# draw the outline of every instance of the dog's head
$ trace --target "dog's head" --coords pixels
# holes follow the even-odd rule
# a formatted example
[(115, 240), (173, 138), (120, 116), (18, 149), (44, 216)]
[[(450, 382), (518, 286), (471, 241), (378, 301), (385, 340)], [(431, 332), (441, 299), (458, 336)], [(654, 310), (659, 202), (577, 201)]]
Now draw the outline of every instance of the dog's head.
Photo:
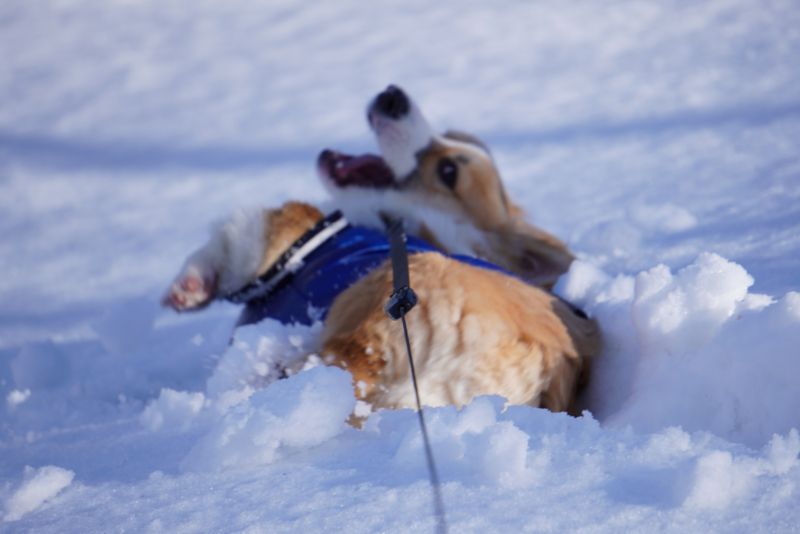
[(479, 255), (533, 281), (548, 285), (567, 269), (573, 257), (558, 239), (526, 223), (521, 209), (509, 201), (498, 170), (487, 146), (473, 135), (452, 131), (436, 135), (415, 102), (399, 87), (391, 85), (372, 100), (367, 109), (367, 118), (381, 151), (381, 157), (373, 155), (351, 156), (331, 151), (322, 152), (318, 162), (321, 177), (338, 201), (368, 209), (388, 212), (404, 217), (410, 230), (449, 252)]
[(496, 166), (486, 145), (475, 137), (464, 133), (452, 132), (436, 135), (417, 106), (401, 88), (392, 85), (375, 97), (368, 107), (367, 116), (369, 124), (374, 133), (384, 159), (396, 178), (396, 186), (401, 189), (421, 192), (428, 202), (461, 218), (467, 219), (479, 229), (493, 230), (509, 223), (520, 210), (510, 205)]

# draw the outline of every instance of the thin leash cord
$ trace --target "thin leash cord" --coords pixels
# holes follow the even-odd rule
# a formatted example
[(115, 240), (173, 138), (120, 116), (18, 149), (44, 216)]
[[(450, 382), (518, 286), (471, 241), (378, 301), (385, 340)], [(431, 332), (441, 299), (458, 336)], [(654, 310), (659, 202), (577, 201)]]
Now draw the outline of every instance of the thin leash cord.
[(446, 534), (448, 530), (439, 479), (429, 438), (418, 389), (415, 369), (406, 320), (404, 311), (401, 318), (406, 347), (409, 360), (412, 382), (416, 400), (418, 417), (424, 443), (425, 450), (431, 485), (434, 495), (434, 510), (437, 521), (437, 534)]
[(410, 286), (406, 240), (402, 220), (393, 220), (385, 219), (389, 236), (392, 267), (394, 291), (385, 307), (386, 313), (394, 320), (401, 319), (415, 397), (419, 422), (423, 439), (430, 481), (434, 498), (434, 512), (437, 523), (436, 530), (437, 534), (447, 534), (448, 530), (438, 474), (436, 467), (421, 403), (407, 324), (405, 316), (417, 303), (417, 298)]

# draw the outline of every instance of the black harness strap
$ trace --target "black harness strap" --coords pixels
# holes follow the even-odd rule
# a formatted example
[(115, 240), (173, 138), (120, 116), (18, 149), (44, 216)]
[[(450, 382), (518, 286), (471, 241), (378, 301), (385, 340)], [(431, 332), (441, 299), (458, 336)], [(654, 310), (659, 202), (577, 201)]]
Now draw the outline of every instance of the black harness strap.
[(409, 362), (412, 381), (417, 407), (417, 412), (423, 438), (430, 480), (434, 496), (434, 510), (437, 522), (437, 533), (446, 534), (448, 530), (439, 479), (428, 434), (419, 393), (411, 346), (405, 316), (417, 303), (417, 297), (410, 285), (406, 237), (401, 219), (392, 220), (387, 218), (386, 222), (390, 243), (390, 248), (393, 271), (393, 292), (385, 307), (387, 314), (394, 320), (401, 319)]
[(348, 222), (340, 211), (336, 210), (307, 231), (282, 254), (268, 270), (253, 281), (225, 297), (228, 301), (239, 304), (245, 304), (257, 299), (266, 299), (292, 280), (297, 269), (301, 267), (303, 259), (322, 243), (348, 226)]

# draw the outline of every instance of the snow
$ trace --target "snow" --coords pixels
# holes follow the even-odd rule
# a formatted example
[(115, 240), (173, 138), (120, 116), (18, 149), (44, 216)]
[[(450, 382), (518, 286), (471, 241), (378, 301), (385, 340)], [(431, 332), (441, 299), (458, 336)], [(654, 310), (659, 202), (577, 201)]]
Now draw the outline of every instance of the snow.
[(140, 421), (144, 427), (152, 431), (157, 431), (165, 427), (170, 428), (187, 429), (193, 418), (201, 411), (205, 401), (204, 393), (197, 392), (193, 393), (177, 391), (164, 387), (156, 400), (148, 404), (140, 416)]
[[(209, 224), (239, 210), (294, 199), (329, 202), (313, 168), (317, 152), (326, 147), (358, 151), (376, 150), (364, 118), (367, 101), (390, 83), (400, 84), (416, 98), (433, 127), (470, 130), (488, 141), (512, 197), (536, 222), (566, 240), (579, 257), (556, 289), (600, 321), (605, 343), (578, 419), (481, 397), (459, 411), (449, 406), (426, 411), (452, 532), (552, 531), (795, 532), (800, 524), (800, 387), (800, 191), (799, 8), (789, 0), (712, 2), (509, 2), (500, 7), (477, 2), (346, 2), (313, 6), (292, 2), (29, 2), (10, 0), (0, 5), (0, 46), (6, 53), (0, 70), (0, 256), (0, 532), (212, 532), (433, 531), (432, 501), (416, 414), (407, 410), (372, 413), (359, 430), (346, 423), (355, 406), (347, 374), (312, 358), (321, 327), (286, 327), (271, 321), (233, 331), (238, 309), (218, 303), (199, 313), (176, 316), (158, 307), (159, 299), (188, 254), (205, 241)], [(289, 379), (274, 381), (281, 366), (292, 369)]]
[(272, 463), (294, 449), (302, 449), (319, 445), (332, 439), (344, 430), (346, 420), (352, 412), (355, 405), (355, 399), (352, 393), (352, 377), (347, 373), (338, 369), (321, 367), (298, 374), (293, 380), (278, 381), (270, 387), (259, 390), (247, 399), (227, 410), (221, 420), (215, 422), (191, 450), (181, 464), (182, 469), (204, 471), (234, 467), (250, 467)]
[(776, 302), (769, 296), (748, 292), (754, 280), (743, 267), (712, 253), (702, 253), (694, 262), (674, 273), (663, 263), (633, 277), (622, 275), (614, 278), (578, 261), (559, 282), (559, 291), (567, 298), (582, 305), (600, 321), (606, 340), (614, 349), (604, 352), (605, 362), (598, 365), (587, 395), (592, 412), (611, 426), (630, 425), (639, 430), (652, 432), (669, 425), (679, 425), (685, 429), (710, 431), (729, 440), (754, 446), (761, 446), (776, 432), (783, 434), (800, 425), (794, 407), (800, 405), (800, 388), (794, 387), (794, 378), (800, 370), (800, 317), (797, 313), (800, 292), (790, 292)]
[(12, 408), (26, 401), (30, 396), (30, 389), (20, 390), (15, 389), (8, 393), (6, 398), (8, 406)]
[(27, 514), (34, 511), (71, 484), (75, 474), (71, 471), (54, 466), (45, 466), (36, 470), (26, 465), (23, 481), (13, 494), (5, 500), (5, 511), (2, 521), (9, 522), (17, 521)]

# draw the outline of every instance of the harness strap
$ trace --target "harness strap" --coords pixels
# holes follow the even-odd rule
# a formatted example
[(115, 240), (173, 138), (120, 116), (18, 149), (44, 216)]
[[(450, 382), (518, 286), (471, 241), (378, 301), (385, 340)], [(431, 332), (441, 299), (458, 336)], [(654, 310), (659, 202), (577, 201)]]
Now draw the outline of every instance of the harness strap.
[(306, 232), (282, 254), (274, 264), (263, 274), (253, 281), (225, 297), (228, 301), (239, 304), (247, 303), (257, 298), (262, 299), (268, 297), (291, 280), (295, 273), (302, 268), (305, 258), (329, 239), (348, 227), (349, 224), (341, 211), (337, 210), (320, 221), (316, 225)]

